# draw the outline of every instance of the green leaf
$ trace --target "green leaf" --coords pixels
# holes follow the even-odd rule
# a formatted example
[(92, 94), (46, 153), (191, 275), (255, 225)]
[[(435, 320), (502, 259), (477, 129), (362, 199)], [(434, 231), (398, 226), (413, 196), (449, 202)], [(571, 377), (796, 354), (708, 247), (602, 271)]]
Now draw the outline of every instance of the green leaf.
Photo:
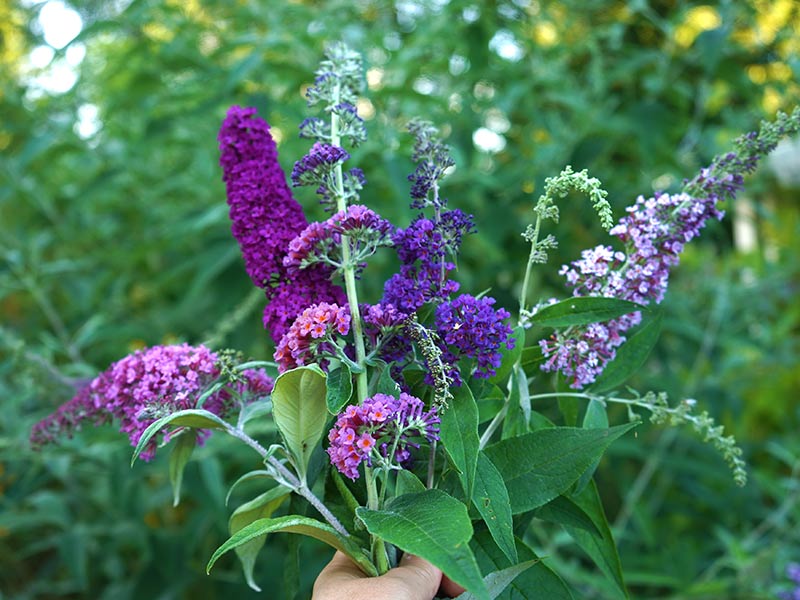
[[(607, 428), (609, 423), (605, 405), (599, 400), (595, 399), (591, 399), (587, 406), (583, 421), (583, 428)], [(578, 481), (575, 488), (574, 493), (578, 493), (584, 489), (593, 476), (599, 464), (599, 457), (581, 476)]]
[(559, 328), (605, 321), (638, 311), (646, 310), (646, 306), (620, 299), (601, 297), (574, 297), (542, 308), (530, 318), (531, 322), (543, 327)]
[(142, 434), (132, 456), (131, 466), (148, 444), (150, 440), (166, 426), (171, 425), (178, 427), (186, 427), (206, 429), (226, 429), (231, 426), (225, 422), (216, 415), (208, 411), (200, 409), (189, 409), (176, 412), (161, 418), (155, 421), (148, 426)]
[(468, 545), (473, 531), (466, 507), (459, 501), (439, 490), (433, 489), (418, 493), (409, 494), (395, 498), (381, 511), (359, 508), (357, 512), (370, 533), (383, 539), (404, 551), (424, 558), (439, 568), (454, 581), (483, 600), (489, 599), (474, 556)]
[(241, 411), (238, 421), (239, 427), (243, 427), (247, 423), (252, 420), (256, 419), (270, 413), (272, 409), (272, 403), (270, 399), (264, 399), (260, 400), (255, 400), (244, 405)]
[(625, 586), (622, 569), (618, 553), (595, 483), (591, 481), (580, 494), (570, 495), (569, 499), (592, 521), (594, 528), (590, 530), (565, 524), (562, 525), (567, 532), (595, 563), (609, 580), (613, 582), (620, 592), (627, 598), (628, 594)]
[(618, 387), (642, 367), (659, 337), (662, 323), (661, 312), (646, 322), (623, 344), (617, 349), (615, 359), (606, 366), (603, 372), (596, 380), (590, 389), (592, 393), (600, 393)]
[(511, 338), (515, 341), (513, 349), (508, 350), (506, 346), (501, 346), (501, 362), (494, 375), (487, 380), (491, 383), (502, 383), (510, 373), (515, 364), (519, 361), (523, 350), (525, 339), (525, 330), (521, 325), (514, 328)]
[[(499, 596), (519, 575), (540, 561), (535, 559), (508, 567), (504, 569), (493, 572), (484, 577), (484, 583), (489, 593), (489, 598), (493, 600)], [(465, 592), (456, 598), (456, 600), (476, 600), (476, 596), (469, 592)]]
[(180, 501), (180, 495), (184, 469), (189, 460), (197, 442), (197, 435), (195, 431), (190, 430), (186, 430), (175, 436), (177, 440), (172, 449), (169, 461), (169, 474), (173, 492), (173, 506), (177, 506)]
[(536, 518), (560, 524), (582, 529), (594, 533), (600, 533), (593, 521), (570, 497), (562, 495), (555, 498), (546, 504), (536, 509), (535, 516)]
[(326, 400), (326, 404), (329, 412), (334, 415), (338, 414), (351, 398), (353, 389), (352, 384), (352, 375), (350, 369), (346, 364), (342, 363), (341, 366), (329, 372), (327, 377)]
[(282, 532), (306, 535), (319, 540), (344, 553), (352, 560), (369, 576), (377, 576), (377, 571), (367, 557), (363, 550), (335, 530), (331, 526), (311, 518), (298, 515), (291, 515), (283, 517), (259, 519), (242, 528), (215, 551), (208, 563), (206, 569), (208, 574), (216, 562), (223, 554), (263, 535), (274, 532)]
[(442, 443), (451, 459), (458, 470), (466, 498), (471, 498), (474, 485), (479, 446), (478, 425), (478, 409), (469, 387), (463, 385), (454, 390), (454, 395), (447, 408), (441, 412), (440, 437)]
[(305, 480), (309, 460), (323, 433), (328, 417), (326, 398), (326, 375), (317, 365), (310, 365), (296, 368), (281, 374), (276, 380), (272, 394), (273, 416), (286, 444), (287, 448), (294, 458), (299, 475)]
[[(551, 569), (523, 542), (517, 538), (516, 543), (518, 554), (521, 560), (526, 562), (533, 562), (532, 566), (512, 581), (509, 588), (500, 596), (505, 600), (572, 600), (572, 595), (566, 585), (556, 573)], [(483, 529), (476, 531), (472, 544), (476, 556), (483, 571), (495, 571), (504, 569), (514, 566), (496, 545), (487, 530)]]
[(271, 478), (272, 474), (266, 470), (253, 470), (239, 477), (230, 487), (225, 499), (226, 507), (234, 490), (242, 482), (258, 478)]
[(486, 448), (485, 452), (502, 475), (507, 487), (513, 515), (524, 512), (542, 505), (566, 491), (580, 476), (605, 450), (613, 441), (634, 427), (637, 423), (629, 423), (608, 429), (589, 429), (562, 427), (537, 430), (524, 435), (503, 440)]
[[(246, 526), (259, 519), (270, 517), (290, 495), (290, 490), (282, 486), (277, 486), (258, 496), (252, 500), (238, 507), (231, 516), (229, 520), (229, 534), (234, 535)], [(253, 577), (253, 571), (258, 553), (265, 544), (266, 533), (235, 547), (235, 551), (241, 563), (244, 575), (249, 587), (257, 591), (261, 591)]]
[(395, 496), (399, 496), (410, 493), (422, 492), (426, 489), (425, 485), (415, 474), (410, 471), (405, 469), (400, 469), (397, 473)]
[(493, 538), (499, 547), (512, 563), (517, 563), (518, 559), (514, 539), (513, 522), (508, 493), (501, 474), (485, 454), (481, 452), (478, 457), (475, 485), (472, 497), (472, 501), (486, 524)]
[(387, 364), (382, 369), (378, 382), (376, 392), (395, 397), (398, 397), (401, 390), (398, 384), (394, 380), (391, 375), (391, 371)]

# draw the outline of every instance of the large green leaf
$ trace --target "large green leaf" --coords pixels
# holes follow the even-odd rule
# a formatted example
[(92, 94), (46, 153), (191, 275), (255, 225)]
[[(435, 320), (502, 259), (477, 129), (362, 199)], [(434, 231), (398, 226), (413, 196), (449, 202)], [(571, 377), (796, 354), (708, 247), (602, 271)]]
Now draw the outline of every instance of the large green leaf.
[(644, 306), (621, 299), (601, 297), (574, 297), (542, 308), (530, 318), (531, 322), (543, 327), (566, 327), (578, 325), (584, 325), (596, 322), (602, 322), (634, 312), (646, 310)]
[[(246, 526), (259, 519), (270, 517), (290, 495), (290, 490), (282, 486), (277, 486), (258, 496), (252, 500), (238, 507), (231, 516), (229, 520), (229, 532), (232, 536)], [(235, 551), (241, 563), (244, 575), (248, 585), (256, 591), (261, 591), (255, 582), (253, 575), (256, 557), (265, 543), (267, 535), (266, 533), (235, 547)]]
[(658, 339), (661, 329), (661, 314), (659, 313), (654, 317), (646, 321), (624, 344), (617, 349), (615, 358), (607, 366), (591, 387), (592, 393), (600, 393), (620, 386), (632, 375), (642, 367)]
[(463, 385), (455, 390), (448, 407), (441, 412), (440, 436), (443, 445), (459, 472), (459, 477), (465, 492), (465, 498), (471, 498), (474, 485), (479, 446), (478, 427), (478, 409), (469, 387)]
[(486, 448), (485, 453), (498, 469), (506, 483), (513, 513), (517, 514), (541, 506), (567, 490), (613, 441), (634, 427), (635, 422), (607, 429), (589, 429), (562, 427), (537, 430), (524, 435), (503, 440)]
[(502, 476), (486, 454), (481, 452), (478, 457), (475, 485), (472, 497), (472, 501), (486, 524), (493, 538), (499, 547), (513, 564), (518, 560), (514, 539), (513, 522), (508, 493)]
[(352, 383), (352, 375), (350, 369), (346, 364), (342, 363), (339, 367), (329, 372), (327, 378), (326, 404), (329, 412), (336, 416), (349, 401), (352, 395), (353, 388)]
[[(538, 561), (512, 581), (509, 587), (498, 597), (504, 600), (572, 600), (572, 595), (566, 585), (556, 573), (551, 569), (523, 542), (517, 538), (516, 543), (519, 558), (526, 563), (530, 561)], [(513, 565), (495, 543), (487, 530), (481, 529), (476, 532), (471, 544), (473, 548), (477, 559), (483, 571), (496, 571), (506, 569)]]
[(195, 431), (191, 430), (185, 430), (177, 435), (177, 440), (174, 445), (170, 454), (169, 467), (169, 474), (173, 492), (173, 506), (177, 506), (180, 501), (180, 497), (183, 478), (183, 473), (185, 466), (188, 462), (197, 443), (197, 435)]
[(273, 416), (288, 449), (294, 458), (300, 475), (304, 480), (310, 458), (323, 433), (328, 416), (326, 400), (326, 375), (317, 365), (302, 366), (283, 373), (276, 380), (272, 394)]
[(408, 494), (395, 498), (382, 510), (372, 510), (362, 507), (356, 511), (370, 533), (383, 539), (404, 551), (420, 556), (438, 567), (454, 581), (483, 600), (489, 598), (474, 556), (468, 544), (473, 532), (466, 507), (456, 499), (439, 490), (431, 489), (423, 492)]
[(132, 465), (154, 436), (168, 425), (179, 427), (185, 427), (207, 429), (226, 429), (230, 426), (216, 415), (208, 411), (201, 409), (189, 409), (176, 412), (161, 418), (155, 421), (148, 426), (142, 434), (135, 448), (131, 461)]
[(587, 553), (609, 580), (613, 582), (624, 597), (628, 597), (619, 556), (595, 483), (591, 481), (579, 494), (568, 496), (569, 500), (583, 512), (590, 519), (594, 526), (590, 529), (574, 526), (563, 523), (563, 527), (581, 548)]
[(329, 525), (308, 517), (297, 515), (290, 515), (285, 517), (259, 519), (245, 526), (232, 536), (214, 552), (207, 565), (207, 573), (211, 570), (218, 559), (224, 554), (229, 551), (269, 533), (280, 532), (299, 534), (315, 538), (346, 554), (368, 575), (373, 576), (377, 575), (377, 571), (367, 557), (364, 551), (353, 542), (341, 535)]

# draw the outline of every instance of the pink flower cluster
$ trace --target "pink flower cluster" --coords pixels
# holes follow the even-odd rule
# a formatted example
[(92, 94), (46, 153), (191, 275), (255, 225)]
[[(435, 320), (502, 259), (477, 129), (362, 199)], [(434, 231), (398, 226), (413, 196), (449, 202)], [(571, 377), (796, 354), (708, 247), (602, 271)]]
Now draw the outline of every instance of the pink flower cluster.
[(287, 255), (283, 258), (283, 265), (291, 272), (304, 268), (319, 261), (334, 267), (342, 267), (340, 252), (343, 235), (347, 236), (352, 256), (359, 260), (373, 253), (380, 246), (390, 245), (393, 228), (389, 222), (364, 205), (352, 205), (345, 210), (337, 212), (324, 222), (314, 222), (310, 224), (289, 243)]
[(350, 330), (351, 317), (347, 307), (323, 302), (309, 306), (303, 310), (280, 341), (274, 354), (280, 373), (284, 371), (313, 362), (324, 365), (324, 360), (320, 360), (320, 354), (335, 355), (333, 338), (334, 334), (346, 335)]
[[(59, 435), (72, 435), (84, 421), (100, 424), (119, 420), (120, 430), (128, 435), (132, 445), (137, 445), (144, 430), (158, 418), (179, 410), (197, 408), (197, 399), (220, 374), (217, 354), (202, 346), (183, 345), (157, 346), (137, 351), (115, 363), (78, 392), (74, 398), (60, 407), (56, 412), (34, 426), (31, 436), (32, 445), (38, 446), (55, 441)], [(232, 392), (244, 399), (270, 394), (274, 383), (261, 369), (242, 372), (243, 380), (229, 389), (223, 389), (206, 398), (202, 408), (223, 417), (233, 408)], [(151, 460), (159, 443), (155, 436), (140, 456), (145, 460)]]
[(334, 466), (343, 474), (353, 480), (359, 477), (358, 467), (365, 460), (370, 467), (375, 459), (382, 463), (408, 465), (411, 459), (410, 447), (418, 448), (420, 444), (416, 440), (426, 439), (429, 443), (439, 439), (439, 418), (434, 406), (426, 413), (422, 400), (406, 393), (401, 393), (399, 398), (379, 393), (366, 399), (361, 406), (350, 405), (338, 417), (335, 425), (330, 431), (328, 437), (330, 445), (327, 451)]

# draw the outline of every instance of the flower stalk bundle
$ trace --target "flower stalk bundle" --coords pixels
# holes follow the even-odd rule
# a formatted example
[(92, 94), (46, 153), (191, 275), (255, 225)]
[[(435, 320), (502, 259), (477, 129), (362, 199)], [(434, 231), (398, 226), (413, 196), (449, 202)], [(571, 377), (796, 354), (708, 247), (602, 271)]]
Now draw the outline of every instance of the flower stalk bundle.
[[(241, 249), (247, 273), (265, 297), (264, 325), (275, 342), (274, 363), (242, 360), (236, 353), (197, 346), (159, 346), (138, 352), (114, 364), (32, 432), (33, 443), (41, 445), (88, 422), (96, 424), (117, 420), (135, 447), (134, 458), (150, 459), (158, 447), (176, 439), (170, 467), (178, 501), (181, 474), (194, 446), (215, 429), (231, 435), (257, 451), (262, 465), (239, 481), (266, 476), (264, 492), (232, 513), (229, 539), (212, 555), (208, 568), (230, 549), (237, 553), (249, 585), (258, 590), (254, 562), (269, 532), (307, 534), (345, 553), (368, 575), (384, 574), (406, 552), (424, 557), (468, 591), (464, 598), (494, 598), (514, 579), (525, 597), (572, 598), (568, 585), (513, 532), (521, 518), (542, 518), (560, 522), (623, 595), (625, 586), (592, 475), (606, 447), (637, 424), (636, 407), (649, 411), (656, 422), (691, 425), (720, 450), (741, 485), (747, 477), (740, 451), (706, 413), (695, 414), (692, 398), (671, 407), (663, 393), (620, 395), (617, 391), (640, 366), (658, 336), (658, 305), (683, 249), (743, 186), (743, 179), (782, 137), (800, 131), (800, 110), (745, 136), (677, 192), (638, 198), (617, 223), (598, 180), (568, 168), (548, 182), (534, 209), (535, 220), (522, 235), (532, 246), (524, 271), (517, 321), (490, 296), (463, 293), (454, 277), (459, 249), (476, 229), (473, 217), (447, 205), (440, 188), (455, 162), (432, 123), (411, 120), (416, 168), (409, 177), (412, 219), (406, 228), (395, 227), (361, 200), (368, 176), (350, 163), (350, 151), (366, 139), (367, 129), (356, 108), (363, 81), (361, 57), (343, 44), (332, 44), (307, 93), (308, 105), (320, 112), (300, 124), (300, 136), (311, 141), (308, 153), (294, 164), (289, 179), (293, 187), (312, 186), (328, 217), (309, 224), (280, 166), (269, 126), (252, 108), (231, 107), (219, 131), (220, 158), (234, 236)], [(557, 243), (544, 226), (560, 217), (556, 201), (573, 190), (586, 194), (604, 227), (620, 246), (599, 245), (560, 270), (573, 297), (529, 304), (531, 271)], [(359, 298), (359, 280), (370, 275), (370, 258), (378, 252), (396, 253), (400, 269), (385, 281), (382, 299), (371, 305)], [(581, 426), (553, 424), (535, 408), (552, 397), (587, 400), (586, 416)], [(249, 423), (272, 418), (279, 436), (261, 442), (248, 433)], [(609, 427), (605, 407), (609, 402), (628, 406), (632, 422)], [(560, 372), (574, 391), (544, 391), (543, 372)], [(308, 514), (285, 514), (292, 493), (308, 500)], [(575, 518), (592, 524), (576, 533)]]

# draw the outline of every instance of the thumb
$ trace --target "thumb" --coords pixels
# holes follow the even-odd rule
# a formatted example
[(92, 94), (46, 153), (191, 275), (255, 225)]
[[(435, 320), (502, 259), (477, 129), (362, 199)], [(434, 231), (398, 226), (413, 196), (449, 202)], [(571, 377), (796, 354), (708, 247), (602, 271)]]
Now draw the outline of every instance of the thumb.
[(414, 593), (414, 597), (429, 599), (434, 597), (439, 589), (442, 578), (442, 571), (424, 559), (407, 553), (401, 559), (399, 566), (391, 570), (383, 576), (401, 579), (407, 588)]

